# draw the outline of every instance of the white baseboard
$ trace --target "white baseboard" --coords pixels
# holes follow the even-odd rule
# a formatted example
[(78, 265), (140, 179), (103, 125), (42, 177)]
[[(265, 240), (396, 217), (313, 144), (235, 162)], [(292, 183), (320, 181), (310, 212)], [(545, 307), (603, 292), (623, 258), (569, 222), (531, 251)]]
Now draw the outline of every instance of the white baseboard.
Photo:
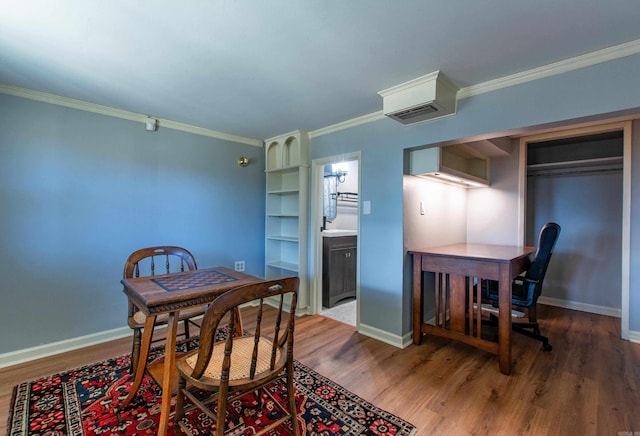
[[(123, 337), (132, 336), (132, 330), (127, 326), (123, 327), (56, 342), (0, 354), (0, 368), (3, 368), (62, 353), (75, 350), (94, 345), (123, 338)], [(308, 307), (300, 309), (296, 314), (300, 316), (308, 314)], [(199, 320), (202, 316), (193, 318)]]
[(629, 341), (635, 343), (639, 343), (640, 345), (640, 331), (629, 331)]
[(566, 300), (557, 299), (543, 296), (539, 296), (538, 303), (552, 306), (592, 313), (609, 316), (620, 318), (621, 316), (621, 309), (611, 307), (601, 306)]
[(360, 323), (358, 327), (358, 332), (364, 335), (396, 347), (400, 348), (404, 348), (412, 343), (412, 332), (407, 333), (403, 336), (399, 336), (362, 323)]
[(1, 354), (0, 355), (0, 368), (4, 368), (10, 366), (78, 349), (118, 339), (132, 335), (132, 330), (127, 326), (114, 329), (65, 340)]
[[(131, 336), (131, 329), (127, 326), (52, 343), (6, 353), (0, 355), (0, 369), (22, 363), (106, 342)], [(405, 348), (412, 343), (412, 330), (401, 337), (368, 325), (360, 323), (357, 331), (364, 335), (399, 348)], [(570, 309), (611, 316), (620, 317), (620, 309), (592, 305), (544, 297), (540, 297), (539, 303)], [(629, 341), (640, 344), (640, 331), (629, 331)], [(302, 310), (300, 316), (308, 311)]]

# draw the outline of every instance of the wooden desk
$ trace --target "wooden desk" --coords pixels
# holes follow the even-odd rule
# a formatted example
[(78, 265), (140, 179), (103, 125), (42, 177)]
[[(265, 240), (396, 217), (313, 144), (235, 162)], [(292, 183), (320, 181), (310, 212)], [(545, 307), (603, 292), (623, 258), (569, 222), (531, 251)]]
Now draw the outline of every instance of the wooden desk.
[(162, 404), (158, 435), (165, 435), (167, 431), (172, 397), (175, 381), (175, 345), (179, 311), (187, 307), (207, 304), (226, 291), (247, 284), (262, 281), (262, 279), (226, 268), (218, 267), (185, 272), (121, 280), (125, 293), (147, 317), (143, 332), (140, 356), (133, 384), (129, 393), (123, 404), (128, 405), (135, 396), (142, 382), (150, 347), (156, 316), (163, 313), (169, 313), (166, 338), (164, 367), (162, 377)]
[[(530, 247), (506, 246), (482, 244), (455, 244), (451, 245), (409, 251), (413, 256), (413, 344), (421, 344), (423, 333), (454, 339), (498, 355), (500, 370), (505, 374), (511, 374), (511, 285), (513, 278), (526, 269), (530, 263), (530, 255), (536, 248)], [(498, 343), (482, 338), (481, 304), (473, 305), (474, 301), (479, 302), (481, 289), (479, 285), (482, 278), (499, 281), (499, 311)], [(435, 325), (424, 323), (423, 271), (435, 272)]]

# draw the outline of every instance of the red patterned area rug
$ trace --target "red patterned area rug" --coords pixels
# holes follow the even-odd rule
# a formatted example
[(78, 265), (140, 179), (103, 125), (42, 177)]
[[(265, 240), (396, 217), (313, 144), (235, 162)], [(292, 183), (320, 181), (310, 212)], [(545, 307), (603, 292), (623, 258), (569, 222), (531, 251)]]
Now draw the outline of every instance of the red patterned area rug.
[[(129, 371), (130, 356), (126, 355), (18, 385), (14, 389), (9, 416), (7, 435), (153, 435), (157, 433), (161, 399), (161, 389), (147, 373), (140, 390), (130, 406), (122, 408), (121, 403), (126, 396), (132, 381)], [(367, 402), (335, 383), (296, 361), (295, 366), (295, 381), (298, 424), (303, 435), (412, 435), (416, 429), (409, 423)], [(283, 387), (284, 377), (261, 389), (262, 403), (260, 408), (254, 394), (237, 397), (229, 402), (227, 418), (227, 435), (252, 435), (287, 413), (286, 392)], [(212, 435), (213, 424), (205, 414), (194, 411), (187, 415), (192, 433), (198, 435)], [(289, 421), (272, 431), (269, 435), (290, 434), (290, 425)], [(194, 347), (194, 341), (180, 343), (183, 352)], [(160, 348), (152, 351), (151, 358), (160, 359), (164, 351)], [(173, 433), (173, 422), (169, 430)]]

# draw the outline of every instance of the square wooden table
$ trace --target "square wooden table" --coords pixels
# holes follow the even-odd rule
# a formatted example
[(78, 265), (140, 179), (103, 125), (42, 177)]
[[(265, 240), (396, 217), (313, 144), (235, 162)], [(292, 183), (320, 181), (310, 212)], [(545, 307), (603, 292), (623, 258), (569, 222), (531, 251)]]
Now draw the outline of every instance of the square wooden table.
[(189, 307), (209, 304), (218, 296), (231, 289), (248, 284), (263, 281), (263, 279), (222, 267), (212, 268), (169, 274), (127, 279), (121, 281), (124, 286), (124, 292), (147, 317), (145, 322), (139, 359), (134, 381), (128, 396), (123, 403), (126, 407), (131, 402), (140, 387), (146, 367), (156, 316), (167, 313), (169, 317), (167, 327), (165, 350), (165, 357), (162, 374), (162, 395), (161, 412), (158, 435), (165, 435), (167, 431), (171, 406), (171, 400), (175, 384), (176, 336), (179, 318), (179, 311)]
[[(413, 256), (413, 344), (421, 344), (423, 332), (460, 341), (497, 355), (501, 372), (511, 374), (511, 337), (512, 279), (529, 267), (531, 254), (535, 251), (534, 247), (463, 243), (409, 251)], [(482, 338), (480, 283), (485, 279), (499, 281), (499, 292), (498, 339), (497, 343)], [(435, 272), (435, 324), (429, 324), (424, 322), (423, 271)]]

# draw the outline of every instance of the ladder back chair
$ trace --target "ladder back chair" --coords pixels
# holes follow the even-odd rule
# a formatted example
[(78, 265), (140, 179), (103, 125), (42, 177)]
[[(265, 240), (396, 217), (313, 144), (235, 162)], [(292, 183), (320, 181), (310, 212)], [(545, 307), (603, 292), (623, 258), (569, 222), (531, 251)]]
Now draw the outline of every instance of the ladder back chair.
[[(210, 418), (215, 429), (208, 429), (207, 434), (223, 435), (225, 430), (225, 418), (230, 394), (243, 395), (250, 392), (255, 392), (259, 408), (261, 396), (257, 389), (282, 376), (282, 370), (286, 373), (286, 384), (289, 413), (256, 434), (268, 433), (290, 420), (292, 433), (297, 436), (300, 432), (297, 421), (293, 375), (293, 353), (295, 314), (299, 281), (297, 276), (264, 282), (238, 287), (221, 295), (212, 302), (202, 321), (199, 348), (179, 357), (176, 363), (179, 375), (179, 383), (175, 414), (176, 430), (189, 432), (188, 423), (184, 422), (185, 411), (198, 408)], [(237, 313), (234, 309), (240, 305), (257, 300), (259, 304), (254, 326), (250, 325), (242, 336), (234, 336), (234, 319)], [(223, 318), (229, 319), (229, 332), (226, 339), (215, 343), (215, 332)], [(272, 304), (277, 302), (277, 314), (264, 316), (263, 309), (267, 298)], [(201, 390), (212, 393), (203, 398)], [(214, 407), (213, 403), (217, 404), (217, 414)]]
[[(193, 255), (187, 250), (181, 247), (173, 246), (156, 246), (137, 250), (130, 255), (125, 264), (123, 278), (134, 278), (197, 270), (197, 264)], [(134, 331), (133, 339), (132, 354), (130, 372), (134, 373), (139, 360), (142, 334), (146, 319), (146, 315), (129, 299), (128, 304), (128, 325)], [(208, 306), (198, 306), (180, 311), (179, 319), (184, 322), (184, 331), (181, 335), (186, 338), (190, 338), (189, 323), (199, 327), (191, 318), (203, 315)], [(166, 325), (168, 321), (168, 314), (162, 314), (157, 316), (154, 327)], [(165, 339), (162, 337), (151, 340), (155, 342)]]

